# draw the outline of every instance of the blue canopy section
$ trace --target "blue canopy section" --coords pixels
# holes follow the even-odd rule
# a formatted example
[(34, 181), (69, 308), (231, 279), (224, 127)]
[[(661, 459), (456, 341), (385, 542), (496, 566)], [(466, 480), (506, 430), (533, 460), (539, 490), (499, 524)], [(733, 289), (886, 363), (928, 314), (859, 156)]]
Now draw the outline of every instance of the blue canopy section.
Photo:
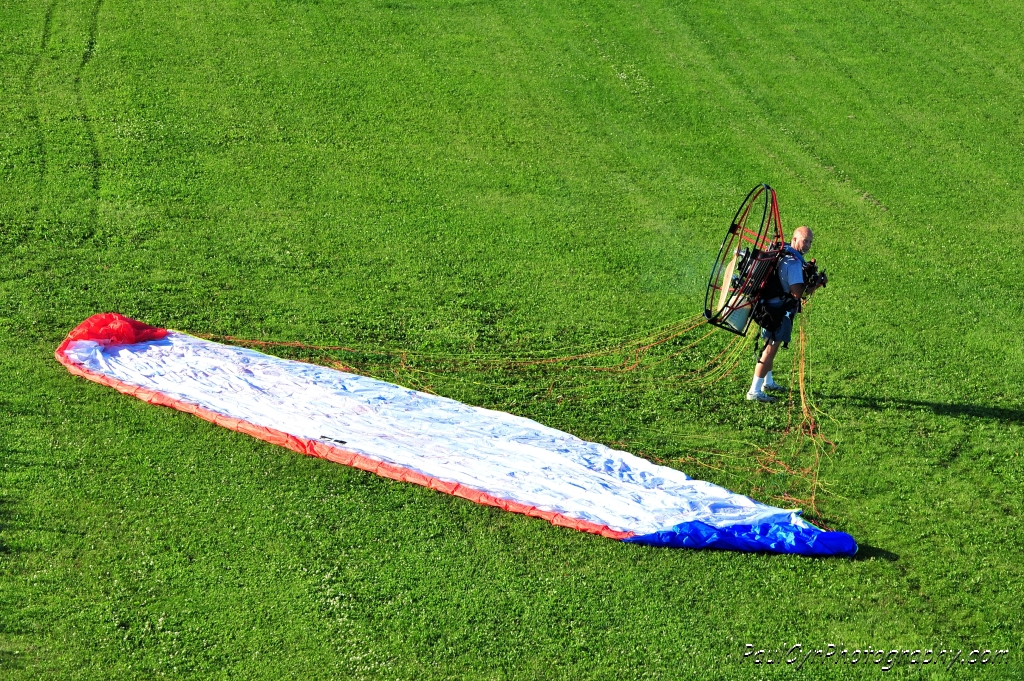
[(628, 538), (622, 541), (658, 546), (685, 548), (710, 548), (746, 551), (765, 551), (812, 556), (828, 556), (851, 557), (858, 551), (857, 544), (851, 535), (841, 532), (824, 531), (801, 521), (797, 524), (791, 523), (768, 523), (756, 525), (735, 525), (724, 527), (714, 527), (701, 521), (692, 521), (678, 524), (670, 529)]

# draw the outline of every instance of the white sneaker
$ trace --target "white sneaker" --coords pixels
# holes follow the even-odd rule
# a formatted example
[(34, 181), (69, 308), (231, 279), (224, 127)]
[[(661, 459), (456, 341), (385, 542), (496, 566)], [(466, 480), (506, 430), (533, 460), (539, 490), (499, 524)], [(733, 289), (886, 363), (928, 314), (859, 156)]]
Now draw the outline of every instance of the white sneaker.
[(773, 391), (783, 391), (787, 389), (773, 381), (771, 383), (765, 382), (763, 389)]
[(746, 394), (746, 399), (749, 401), (755, 401), (764, 402), (768, 403), (776, 401), (776, 398), (765, 393), (761, 391), (751, 391)]

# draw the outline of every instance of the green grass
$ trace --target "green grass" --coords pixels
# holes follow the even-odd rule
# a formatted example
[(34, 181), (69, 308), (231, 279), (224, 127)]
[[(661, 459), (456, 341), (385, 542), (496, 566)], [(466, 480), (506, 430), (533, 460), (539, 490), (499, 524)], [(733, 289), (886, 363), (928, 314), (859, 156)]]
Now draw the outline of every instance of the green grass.
[[(898, 666), (892, 678), (1020, 677), (1023, 627), (1024, 327), (1020, 279), (1024, 204), (1024, 21), (1016, 3), (855, 2), (828, 8), (808, 0), (697, 2), (187, 2), (0, 0), (0, 670), (5, 678), (744, 678), (793, 676), (792, 666), (743, 663), (742, 647), (1008, 648), (1010, 660), (998, 666)], [(648, 549), (585, 535), (286, 451), (72, 377), (52, 359), (66, 331), (94, 312), (114, 310), (154, 324), (207, 333), (436, 352), (517, 354), (608, 342), (698, 313), (721, 233), (746, 190), (764, 180), (778, 189), (784, 227), (814, 226), (815, 252), (832, 279), (809, 315), (811, 384), (837, 452), (822, 464), (821, 515), (862, 544), (857, 560)], [(745, 362), (733, 376), (707, 389), (646, 374), (578, 379), (564, 401), (543, 398), (549, 384), (527, 374), (511, 390), (475, 385), (472, 371), (451, 375), (437, 389), (665, 461), (677, 460), (721, 437), (765, 446), (779, 437), (786, 409), (743, 402), (750, 366)], [(878, 666), (809, 664), (798, 674), (810, 678), (885, 676)], [(690, 473), (749, 492), (753, 484), (710, 469)]]

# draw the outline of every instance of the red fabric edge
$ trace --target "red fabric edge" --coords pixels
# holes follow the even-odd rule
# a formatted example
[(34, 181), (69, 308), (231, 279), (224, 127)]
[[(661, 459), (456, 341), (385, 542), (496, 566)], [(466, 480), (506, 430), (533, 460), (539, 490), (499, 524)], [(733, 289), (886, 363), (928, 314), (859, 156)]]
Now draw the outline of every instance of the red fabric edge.
[(600, 535), (612, 539), (621, 540), (634, 536), (634, 532), (621, 532), (604, 525), (577, 519), (518, 502), (503, 499), (459, 484), (430, 477), (401, 466), (380, 462), (360, 454), (320, 442), (294, 436), (275, 429), (256, 425), (244, 420), (230, 417), (162, 393), (121, 381), (87, 369), (73, 362), (66, 354), (66, 349), (73, 339), (69, 337), (62, 342), (55, 353), (55, 358), (72, 374), (106, 386), (154, 405), (165, 406), (194, 415), (209, 422), (300, 453), (371, 472), (383, 477), (424, 486), (436, 491), (464, 498), (479, 504), (498, 507), (504, 510), (546, 520), (554, 525)]

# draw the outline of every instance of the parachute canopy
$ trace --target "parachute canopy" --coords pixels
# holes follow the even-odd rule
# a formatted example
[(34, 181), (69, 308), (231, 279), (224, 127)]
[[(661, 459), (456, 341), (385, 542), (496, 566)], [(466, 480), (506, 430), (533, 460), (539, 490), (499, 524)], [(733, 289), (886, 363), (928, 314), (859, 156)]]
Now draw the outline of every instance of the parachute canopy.
[(542, 518), (552, 523), (622, 541), (664, 546), (847, 556), (855, 554), (857, 545), (849, 534), (823, 531), (801, 519), (798, 511), (775, 508), (638, 457), (549, 428), (527, 418), (473, 406), (366, 377), (204, 340), (182, 333), (152, 327), (116, 314), (94, 315), (73, 330), (56, 351), (56, 358), (72, 373), (146, 401), (188, 412), (208, 421), (293, 450), (526, 515)]

